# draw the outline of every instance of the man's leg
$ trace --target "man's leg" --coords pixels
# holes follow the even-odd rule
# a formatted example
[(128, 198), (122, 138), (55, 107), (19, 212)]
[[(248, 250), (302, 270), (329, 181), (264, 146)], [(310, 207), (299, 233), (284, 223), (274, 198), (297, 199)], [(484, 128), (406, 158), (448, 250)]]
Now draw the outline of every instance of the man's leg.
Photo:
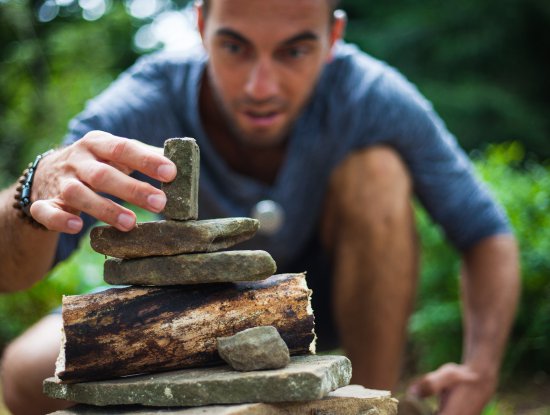
[(4, 402), (10, 411), (15, 415), (23, 415), (44, 414), (70, 406), (69, 402), (47, 398), (42, 392), (42, 382), (45, 378), (53, 376), (55, 369), (55, 361), (59, 353), (61, 342), (61, 331), (62, 323), (60, 314), (53, 314), (47, 316), (30, 328), (6, 348), (2, 362), (1, 378)]
[(352, 361), (353, 369), (353, 382), (372, 388), (394, 389), (399, 376), (407, 323), (414, 301), (418, 270), (418, 251), (413, 212), (411, 204), (412, 188), (410, 177), (403, 162), (394, 151), (386, 147), (373, 147), (353, 153), (332, 174), (323, 218), (322, 231), (323, 242), (332, 256), (334, 264), (333, 299), (335, 318), (343, 348)]

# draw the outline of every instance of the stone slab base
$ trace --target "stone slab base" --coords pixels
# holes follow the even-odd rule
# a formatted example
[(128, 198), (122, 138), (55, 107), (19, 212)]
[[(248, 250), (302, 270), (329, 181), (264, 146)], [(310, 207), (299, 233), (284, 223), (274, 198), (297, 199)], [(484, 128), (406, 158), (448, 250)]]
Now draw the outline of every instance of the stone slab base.
[(293, 357), (290, 364), (282, 369), (247, 372), (238, 372), (227, 366), (181, 370), (156, 374), (122, 378), (114, 380), (66, 384), (59, 383), (55, 378), (46, 379), (44, 383), (44, 393), (50, 397), (99, 406), (112, 405), (129, 405), (136, 404), (148, 406), (187, 406), (191, 407), (208, 405), (262, 402), (278, 402), (316, 400), (327, 396), (329, 392), (349, 384), (351, 377), (351, 363), (345, 356), (323, 356), (311, 355)]
[(301, 415), (319, 414), (326, 415), (355, 415), (359, 414), (370, 415), (396, 415), (398, 403), (396, 399), (392, 398), (389, 392), (367, 389), (357, 385), (351, 385), (334, 390), (325, 398), (313, 401), (276, 403), (258, 403), (234, 405), (224, 405), (206, 406), (195, 408), (148, 408), (136, 406), (96, 407), (88, 405), (79, 405), (70, 409), (55, 412), (51, 415), (94, 415), (103, 414), (124, 415), (129, 414), (151, 415), (155, 414), (168, 415)]

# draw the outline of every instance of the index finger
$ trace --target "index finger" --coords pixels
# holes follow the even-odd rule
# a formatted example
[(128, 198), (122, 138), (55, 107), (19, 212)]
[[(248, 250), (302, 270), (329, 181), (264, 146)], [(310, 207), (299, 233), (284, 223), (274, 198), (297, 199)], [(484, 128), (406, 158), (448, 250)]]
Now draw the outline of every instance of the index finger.
[(133, 170), (136, 170), (152, 178), (165, 182), (169, 182), (175, 179), (176, 175), (176, 167), (173, 162), (161, 154), (162, 150), (145, 144), (136, 140), (120, 137), (107, 133), (102, 133), (85, 137), (89, 149), (100, 159), (129, 167)]

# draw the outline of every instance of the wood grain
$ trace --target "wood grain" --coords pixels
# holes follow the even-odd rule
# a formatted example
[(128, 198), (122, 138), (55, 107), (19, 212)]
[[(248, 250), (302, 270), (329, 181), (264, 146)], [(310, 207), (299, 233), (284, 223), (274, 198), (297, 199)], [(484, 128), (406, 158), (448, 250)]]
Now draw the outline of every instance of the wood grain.
[(64, 339), (56, 367), (56, 376), (64, 382), (70, 383), (214, 364), (221, 362), (216, 349), (216, 337), (229, 336), (248, 328), (265, 325), (272, 325), (276, 327), (287, 344), (291, 354), (306, 354), (314, 349), (314, 319), (310, 304), (310, 291), (307, 287), (304, 274), (282, 274), (257, 282), (214, 284), (171, 287), (139, 287), (115, 288), (94, 294), (64, 297), (62, 310)]

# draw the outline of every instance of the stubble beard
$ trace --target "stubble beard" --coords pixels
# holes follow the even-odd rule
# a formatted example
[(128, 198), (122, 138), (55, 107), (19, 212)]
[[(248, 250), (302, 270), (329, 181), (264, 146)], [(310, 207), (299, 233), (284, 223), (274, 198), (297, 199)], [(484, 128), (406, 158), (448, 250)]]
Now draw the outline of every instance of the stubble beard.
[[(291, 129), (295, 122), (296, 117), (290, 120), (277, 132), (271, 136), (263, 136), (247, 133), (240, 128), (236, 119), (231, 110), (232, 105), (224, 100), (219, 88), (210, 71), (206, 70), (207, 74), (210, 92), (217, 107), (231, 136), (238, 142), (243, 145), (250, 147), (262, 148), (280, 145), (287, 140)], [(237, 108), (251, 101), (247, 97), (237, 101), (233, 107)], [(278, 100), (276, 103), (277, 108), (284, 110), (288, 109), (288, 104)]]

